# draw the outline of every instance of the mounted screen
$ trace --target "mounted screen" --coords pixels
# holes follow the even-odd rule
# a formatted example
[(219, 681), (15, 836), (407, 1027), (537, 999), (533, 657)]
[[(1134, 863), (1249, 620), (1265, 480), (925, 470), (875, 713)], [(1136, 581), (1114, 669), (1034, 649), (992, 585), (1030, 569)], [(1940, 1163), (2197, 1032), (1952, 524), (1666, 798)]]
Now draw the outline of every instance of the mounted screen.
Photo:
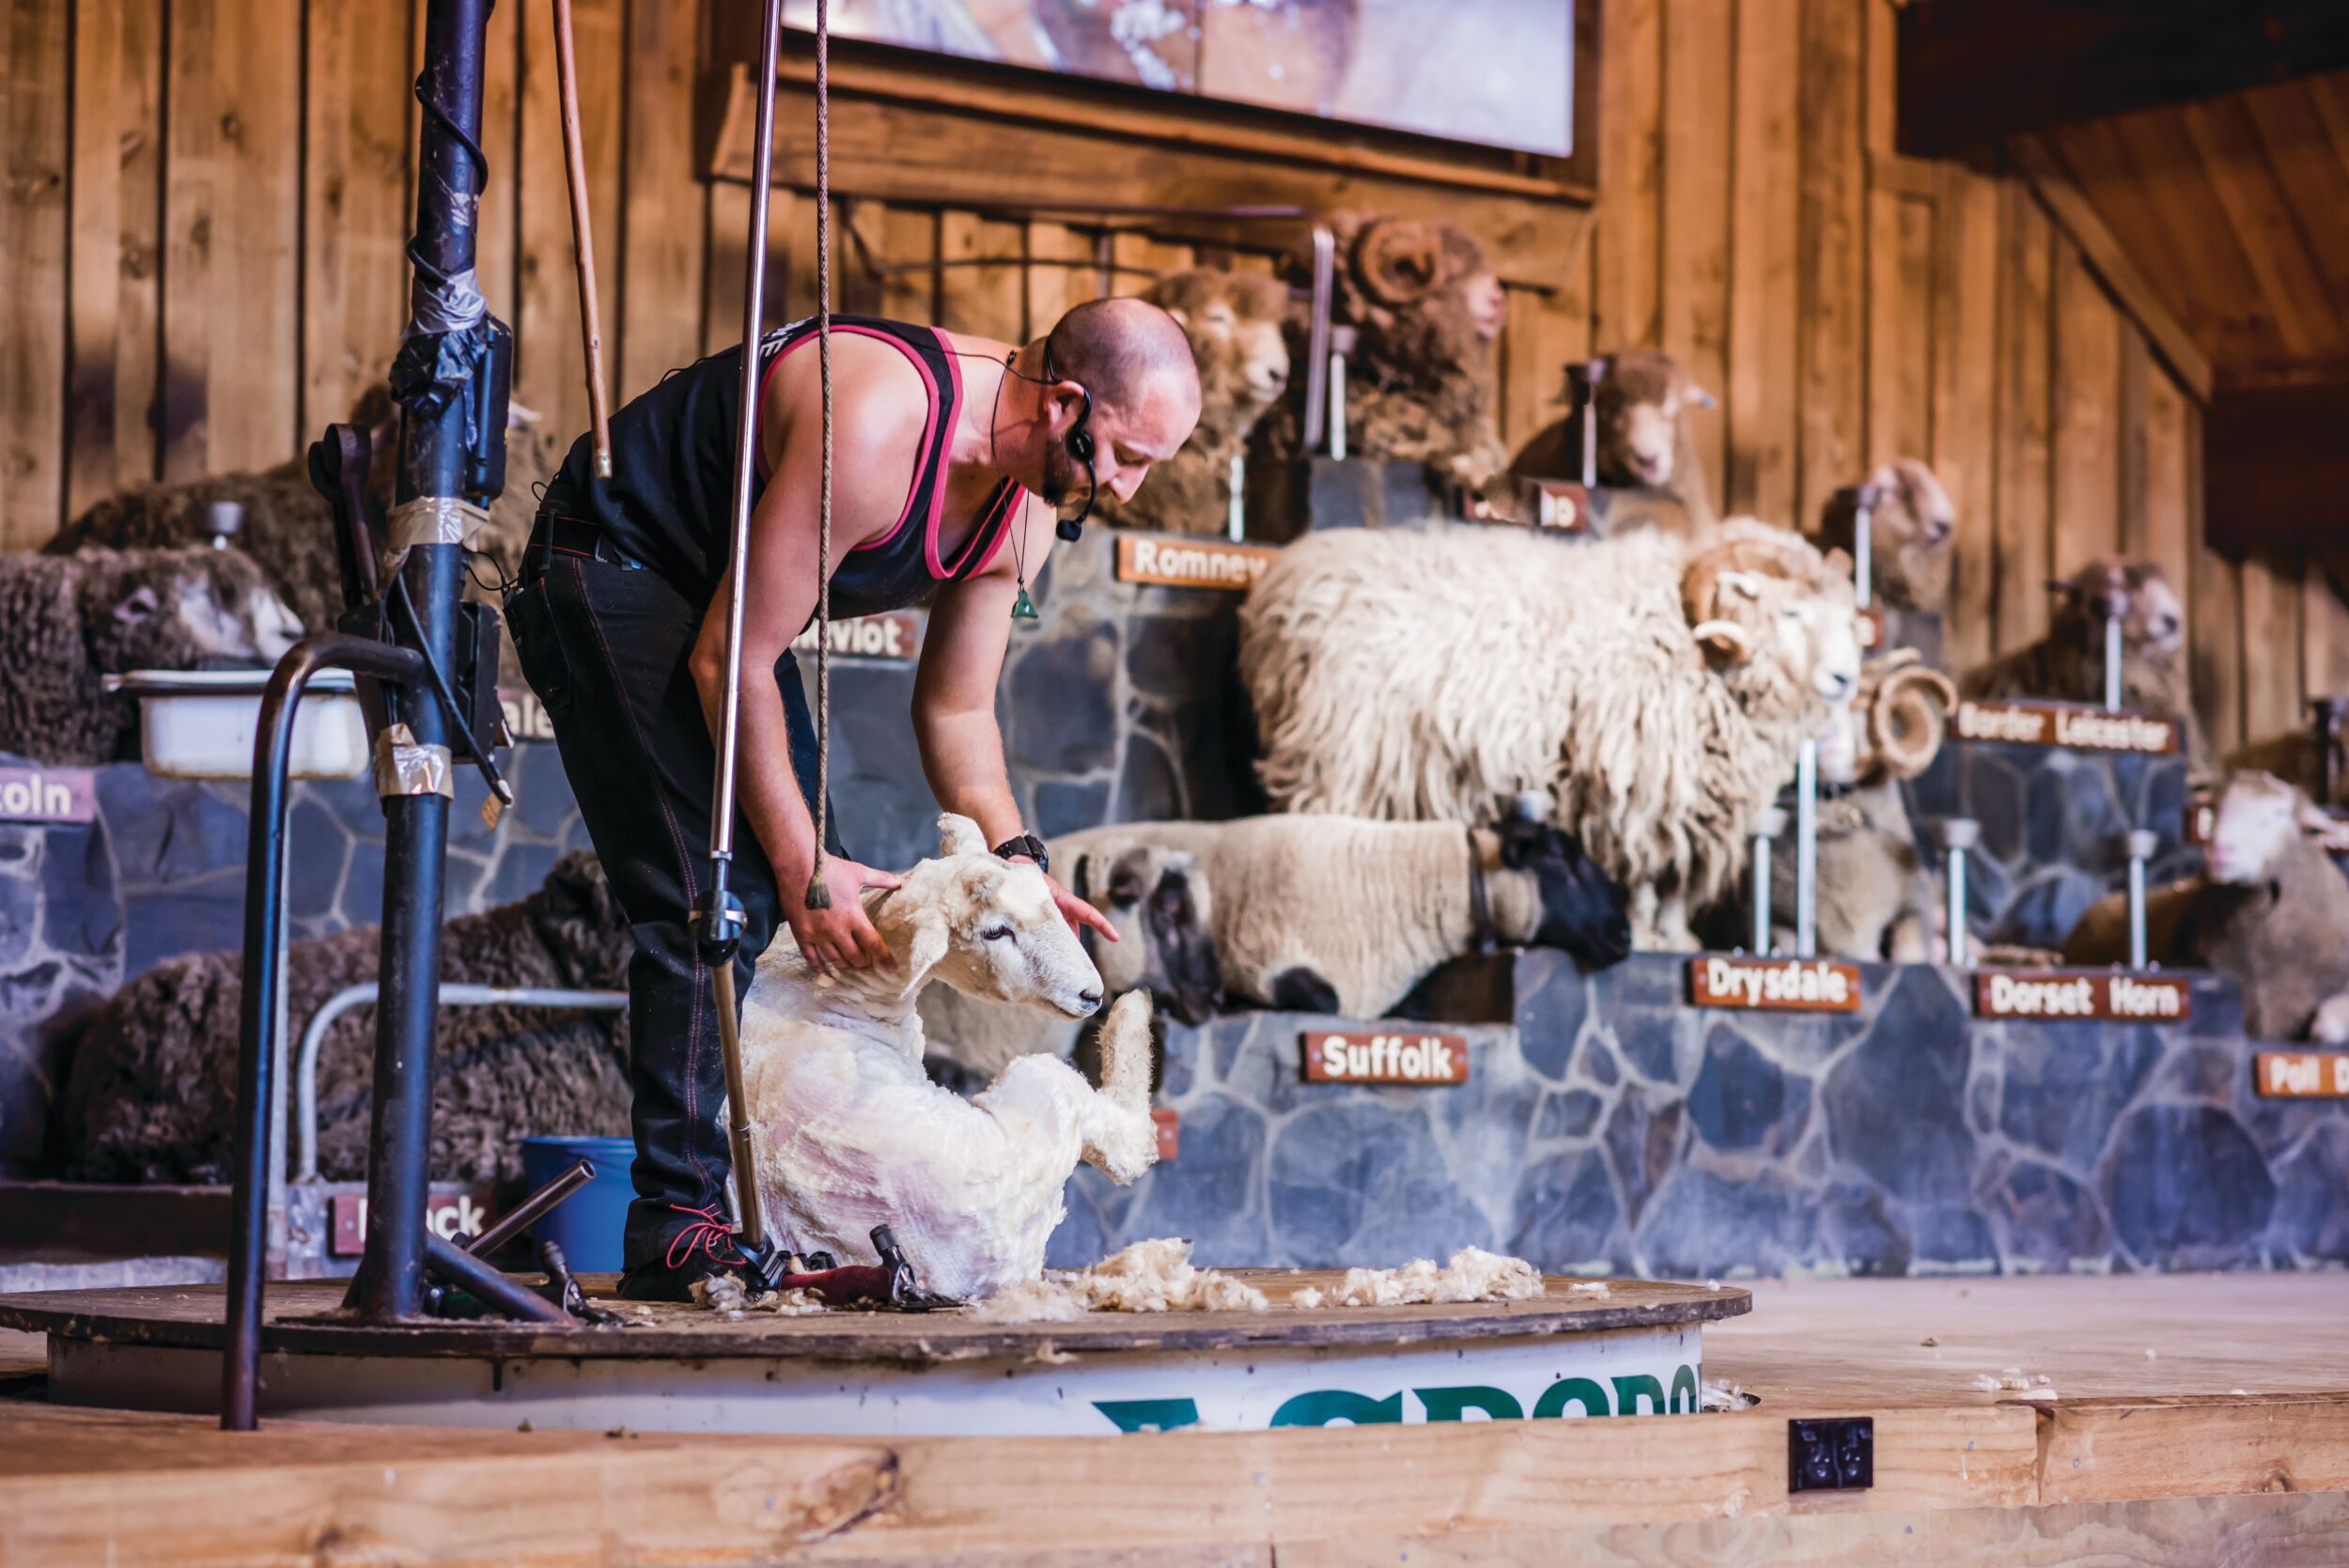
[[(1574, 0), (832, 0), (831, 23), (836, 35), (1297, 112), (1483, 145), (1566, 157), (1571, 151)], [(814, 0), (786, 0), (786, 22), (803, 30), (814, 25)]]

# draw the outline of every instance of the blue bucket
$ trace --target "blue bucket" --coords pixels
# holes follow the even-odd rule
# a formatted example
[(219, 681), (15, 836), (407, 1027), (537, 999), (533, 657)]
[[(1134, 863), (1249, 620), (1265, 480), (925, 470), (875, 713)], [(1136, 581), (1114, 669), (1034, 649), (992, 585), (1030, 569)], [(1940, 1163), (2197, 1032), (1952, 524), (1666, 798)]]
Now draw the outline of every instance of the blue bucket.
[(568, 1266), (575, 1272), (616, 1272), (623, 1268), (623, 1235), (627, 1210), (634, 1195), (630, 1172), (635, 1151), (632, 1138), (558, 1136), (522, 1139), (522, 1169), (526, 1191), (537, 1191), (583, 1157), (594, 1166), (594, 1177), (537, 1221), (531, 1231), (536, 1241), (553, 1241), (562, 1249)]

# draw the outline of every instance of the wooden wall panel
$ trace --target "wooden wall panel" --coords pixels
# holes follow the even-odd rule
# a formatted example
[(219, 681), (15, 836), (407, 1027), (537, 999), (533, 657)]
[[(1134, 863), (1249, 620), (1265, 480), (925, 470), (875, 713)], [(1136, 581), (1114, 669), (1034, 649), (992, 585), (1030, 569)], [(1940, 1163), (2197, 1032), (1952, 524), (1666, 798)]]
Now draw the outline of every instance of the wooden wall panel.
[(1866, 308), (1863, 8), (1850, 0), (1800, 0), (1801, 85), (1799, 121), (1801, 133), (1798, 345), (1801, 442), (1794, 520), (1806, 526), (1817, 518), (1828, 495), (1859, 475), (1863, 448)]
[(1953, 668), (1967, 669), (1987, 660), (1992, 651), (1997, 503), (1997, 411), (1999, 379), (1999, 296), (2000, 277), (1999, 188), (1995, 181), (1949, 164), (1938, 175), (1935, 266), (1933, 465), (1952, 498), (1956, 525), (1951, 599), (1945, 628), (1945, 649)]
[(1600, 116), (1601, 210), (1597, 241), (1595, 309), (1596, 333), (1607, 348), (1656, 347), (1659, 335), (1658, 246), (1662, 182), (1663, 0), (1608, 0), (1600, 63), (1604, 109)]
[(658, 0), (635, 0), (627, 9), (624, 60), (625, 127), (619, 207), (593, 212), (600, 266), (614, 271), (619, 312), (603, 322), (608, 353), (607, 379), (615, 404), (654, 385), (667, 370), (690, 363), (701, 353), (708, 196), (697, 179), (693, 92), (700, 60), (696, 8)]
[(2055, 246), (2050, 301), (2052, 343), (2050, 456), (2051, 476), (2049, 572), (2064, 578), (2093, 559), (2113, 553), (2121, 547), (2121, 465), (2117, 406), (2121, 389), (2122, 320), (2075, 247), (2063, 241)]
[[(517, 347), (514, 396), (564, 428), (584, 428), (588, 416), (588, 394), (581, 334), (575, 246), (569, 216), (551, 5), (513, 6), (521, 14), (519, 154), (513, 178), (519, 194)], [(592, 214), (619, 214), (621, 143), (627, 100), (621, 90), (623, 0), (572, 0), (585, 187)], [(614, 347), (625, 340), (618, 329), (621, 267), (612, 246), (624, 225), (606, 220), (599, 243), (597, 297), (606, 357), (607, 385), (612, 385)]]
[[(70, 515), (119, 489), (155, 478), (157, 458), (153, 421), (157, 393), (163, 110), (163, 40), (161, 8), (142, 0), (90, 0), (77, 23), (72, 87), (71, 272), (65, 309), (69, 344), (66, 514)], [(23, 543), (47, 537), (51, 518), (30, 518)]]
[(409, 85), (388, 63), (409, 61), (416, 28), (411, 8), (397, 0), (312, 0), (307, 29), (303, 120), (307, 149), (303, 173), (302, 393), (297, 429), (304, 433), (350, 416), (362, 395), (383, 380), (408, 314), (408, 265), (405, 257), (412, 173)]
[(70, 17), (50, 0), (9, 0), (0, 10), (0, 531), (12, 542), (44, 536), (43, 523), (56, 517), (64, 491), (66, 319), (59, 306), (67, 291)]
[(1997, 415), (1998, 490), (1994, 527), (1993, 649), (2002, 651), (2029, 643), (2043, 633), (2049, 620), (2046, 582), (2052, 560), (2049, 476), (2051, 458), (2051, 338), (2048, 310), (2055, 240), (2048, 220), (2019, 184), (2009, 183), (2004, 190), (2002, 270), (1998, 334), (2000, 366)]
[(1876, 191), (1869, 195), (1869, 274), (1867, 284), (1865, 444), (1861, 462), (1853, 465), (1853, 474), (1898, 457), (1930, 458), (1932, 454), (1937, 340), (1934, 303), (1936, 281), (1936, 209), (1934, 203), (1898, 193)]
[[(1722, 155), (1734, 157), (1729, 369), (1723, 397), (1728, 453), (1721, 486), (1727, 509), (1790, 522), (1795, 520), (1797, 434), (1798, 225), (1800, 41), (1789, 0), (1740, 0), (1734, 60), (1733, 148)], [(1619, 346), (1602, 331), (1593, 348), (1602, 351)], [(1602, 210), (1602, 227), (1612, 212)]]
[[(1735, 0), (1664, 0), (1662, 166), (1667, 173), (1661, 190), (1657, 262), (1658, 345), (1675, 358), (1700, 384), (1719, 396), (1725, 393), (1729, 330), (1730, 227), (1733, 159), (1726, 154), (1732, 129), (1735, 23)], [(1725, 452), (1724, 425), (1717, 413), (1699, 412), (1692, 426), (1698, 455), (1708, 475), (1720, 474)]]

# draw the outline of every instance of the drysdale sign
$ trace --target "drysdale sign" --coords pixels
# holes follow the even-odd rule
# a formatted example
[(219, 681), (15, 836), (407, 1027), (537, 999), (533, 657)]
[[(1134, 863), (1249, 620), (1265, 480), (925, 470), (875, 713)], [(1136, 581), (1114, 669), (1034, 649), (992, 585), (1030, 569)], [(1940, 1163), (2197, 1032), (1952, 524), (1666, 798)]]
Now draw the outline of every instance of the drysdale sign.
[(1689, 1000), (1697, 1006), (1735, 1010), (1851, 1013), (1859, 1010), (1861, 1001), (1860, 970), (1856, 964), (1818, 959), (1771, 959), (1707, 955), (1688, 960)]

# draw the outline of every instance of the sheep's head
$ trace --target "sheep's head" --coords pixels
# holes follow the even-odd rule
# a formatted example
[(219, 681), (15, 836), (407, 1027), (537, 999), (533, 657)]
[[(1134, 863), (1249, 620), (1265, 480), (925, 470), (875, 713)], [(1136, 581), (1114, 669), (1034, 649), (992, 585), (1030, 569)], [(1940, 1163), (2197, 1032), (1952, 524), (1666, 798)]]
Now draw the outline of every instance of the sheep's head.
[(208, 544), (164, 549), (84, 551), (79, 599), (84, 628), (96, 667), (110, 674), (143, 668), (232, 668), (273, 665), (303, 636), (303, 625), (252, 558), (235, 546), (218, 550)]
[(1220, 959), (1212, 930), (1210, 891), (1191, 853), (1139, 845), (1115, 855), (1081, 855), (1067, 870), (1073, 892), (1097, 903), (1119, 932), (1120, 941), (1095, 951), (1104, 986), (1112, 993), (1145, 988), (1160, 1006), (1185, 1023), (1198, 1026), (1211, 1017), (1222, 987)]
[(1877, 466), (1864, 485), (1839, 492), (1823, 507), (1819, 536), (1824, 546), (1856, 551), (1856, 515), (1862, 489), (1871, 500), (1871, 575), (1873, 591), (1881, 601), (1895, 607), (1940, 610), (1948, 599), (1955, 516), (1948, 493), (1927, 464), (1915, 458), (1902, 458)]
[(1493, 346), (1506, 319), (1506, 295), (1480, 243), (1466, 231), (1442, 221), (1340, 214), (1330, 221), (1339, 251), (1333, 318), (1359, 332), (1353, 357), (1368, 373), (1386, 372), (1408, 383), (1439, 381), (1462, 373), (1480, 378), (1490, 374)]
[(1078, 937), (1059, 913), (1044, 872), (1033, 864), (1002, 861), (989, 852), (976, 825), (968, 818), (946, 813), (940, 817), (941, 853), (908, 871), (899, 889), (872, 896), (868, 907), (899, 960), (916, 979), (937, 979), (984, 1000), (1050, 1008), (1070, 1017), (1087, 1017), (1102, 1001), (1102, 981)]
[(2205, 853), (2208, 877), (2215, 883), (2240, 886), (2256, 884), (2272, 878), (2305, 831), (2327, 824), (2304, 792), (2271, 774), (2246, 770), (2229, 778), (2218, 799)]
[(1840, 551), (1822, 556), (1815, 548), (1786, 531), (1747, 518), (1723, 523), (1720, 541), (1689, 557), (1682, 576), (1683, 609), (1694, 637), (1711, 667), (1720, 674), (1754, 718), (1792, 718), (1812, 705), (1846, 702), (1858, 689), (1861, 667), (1861, 648), (1850, 564)]
[(1289, 289), (1271, 274), (1232, 272), (1202, 269), (1175, 273), (1159, 281), (1145, 294), (1184, 326), (1197, 365), (1203, 398), (1198, 429), (1234, 441), (1243, 436), (1287, 388), (1291, 359), (1283, 329), (1289, 309)]
[(1627, 955), (1632, 945), (1626, 891), (1586, 856), (1579, 839), (1557, 826), (1515, 813), (1503, 816), (1495, 827), (1498, 863), (1505, 869), (1532, 874), (1538, 899), (1538, 918), (1529, 944), (1564, 950), (1589, 970), (1609, 967)]
[(1688, 413), (1693, 407), (1712, 407), (1715, 401), (1672, 358), (1657, 349), (1626, 349), (1591, 363), (1599, 374), (1592, 401), (1597, 427), (1597, 463), (1602, 481), (1615, 485), (1669, 486), (1688, 460)]
[(2184, 646), (2186, 626), (2182, 603), (2161, 567), (2153, 561), (2114, 556), (2095, 560), (2051, 587), (2058, 597), (2051, 636), (2087, 654), (2102, 655), (2107, 619), (2121, 620), (2125, 657), (2161, 663), (2173, 659)]
[(1955, 685), (1942, 673), (1923, 667), (1918, 650), (1901, 647), (1866, 662), (1854, 702), (1835, 709), (1820, 737), (1819, 767), (1822, 782), (1840, 784), (1911, 779), (1920, 775), (1933, 762), (1946, 735), (1947, 715), (1956, 705)]

